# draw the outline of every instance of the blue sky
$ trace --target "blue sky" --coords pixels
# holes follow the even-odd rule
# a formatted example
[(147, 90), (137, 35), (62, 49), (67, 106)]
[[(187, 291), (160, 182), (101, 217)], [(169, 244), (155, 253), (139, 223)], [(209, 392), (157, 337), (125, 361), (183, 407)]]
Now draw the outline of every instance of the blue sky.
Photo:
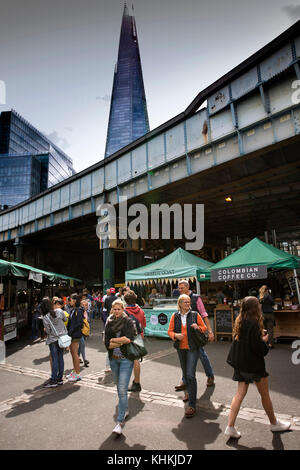
[[(13, 108), (62, 148), (73, 160), (76, 171), (80, 171), (102, 159), (104, 154), (114, 67), (117, 57), (120, 28), (124, 2), (120, 0), (12, 0), (8, 3), (0, 0), (0, 81), (4, 81), (6, 86), (6, 104), (0, 104), (0, 111)], [(199, 92), (288, 28), (300, 18), (300, 6), (296, 1), (272, 0), (222, 0), (201, 1), (197, 0), (134, 0), (134, 6), (151, 130), (183, 111)]]

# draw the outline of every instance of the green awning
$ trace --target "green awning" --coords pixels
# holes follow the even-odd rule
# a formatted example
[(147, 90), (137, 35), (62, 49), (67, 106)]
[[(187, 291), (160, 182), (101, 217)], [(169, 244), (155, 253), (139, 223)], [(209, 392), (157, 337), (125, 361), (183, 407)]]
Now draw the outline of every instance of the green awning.
[(209, 268), (214, 264), (206, 260), (200, 258), (180, 248), (174, 251), (174, 252), (159, 260), (145, 266), (128, 271), (125, 274), (125, 279), (127, 283), (135, 282), (144, 284), (151, 281), (160, 280), (176, 281), (181, 278), (188, 278), (192, 280), (196, 279), (199, 274), (200, 280), (206, 280), (210, 279), (210, 273)]
[(293, 256), (264, 242), (257, 238), (255, 238), (233, 253), (211, 267), (210, 270), (250, 266), (255, 266), (266, 265), (268, 270), (271, 269), (295, 269), (299, 268), (299, 262), (296, 256)]
[(82, 282), (81, 280), (76, 278), (67, 276), (62, 274), (55, 273), (43, 270), (27, 265), (15, 262), (9, 262), (4, 260), (0, 260), (0, 275), (3, 276), (7, 275), (10, 273), (17, 277), (29, 277), (30, 272), (44, 275), (46, 277), (51, 281), (68, 280), (73, 280), (78, 282)]

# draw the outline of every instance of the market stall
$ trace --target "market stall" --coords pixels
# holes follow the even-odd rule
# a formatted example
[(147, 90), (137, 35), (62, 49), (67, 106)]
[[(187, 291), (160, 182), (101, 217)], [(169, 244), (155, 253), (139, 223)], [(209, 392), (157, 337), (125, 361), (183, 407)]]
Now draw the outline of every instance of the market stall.
[[(275, 319), (274, 338), (283, 337), (300, 337), (300, 302), (299, 281), (297, 275), (297, 269), (299, 269), (299, 259), (256, 238), (255, 238), (238, 250), (214, 265), (210, 268), (211, 276), (211, 282), (217, 282), (222, 283), (229, 282), (236, 283), (248, 281), (257, 281), (257, 284), (265, 284), (269, 281), (260, 281), (264, 279), (270, 278), (270, 274), (276, 275), (283, 272), (287, 274), (292, 293), (290, 301), (288, 301), (283, 298), (275, 298), (276, 303), (274, 309)], [(224, 308), (232, 311), (232, 324), (238, 312), (241, 299), (235, 298), (230, 298)], [(215, 307), (215, 329), (218, 322), (218, 306)], [(217, 340), (218, 333), (214, 336)]]
[[(210, 273), (209, 269), (213, 264), (206, 260), (200, 258), (178, 247), (174, 252), (159, 260), (145, 266), (126, 272), (125, 275), (126, 284), (134, 286), (143, 285), (153, 286), (157, 282), (171, 283), (173, 282), (177, 283), (179, 279), (186, 279), (192, 282), (196, 281), (198, 293), (200, 290), (200, 285), (198, 279), (202, 281), (210, 279)], [(153, 305), (144, 308), (147, 324), (144, 332), (146, 336), (168, 337), (167, 331), (171, 316), (177, 309), (177, 297), (171, 297), (165, 298), (158, 296), (153, 299)]]
[(9, 262), (4, 260), (0, 260), (0, 340), (7, 341), (17, 337), (17, 331), (28, 325), (30, 318), (30, 310), (33, 294), (36, 289), (40, 292), (42, 287), (45, 287), (45, 283), (53, 284), (56, 283), (67, 282), (72, 286), (76, 282), (81, 282), (79, 279), (56, 273), (43, 270), (27, 265), (15, 262)]

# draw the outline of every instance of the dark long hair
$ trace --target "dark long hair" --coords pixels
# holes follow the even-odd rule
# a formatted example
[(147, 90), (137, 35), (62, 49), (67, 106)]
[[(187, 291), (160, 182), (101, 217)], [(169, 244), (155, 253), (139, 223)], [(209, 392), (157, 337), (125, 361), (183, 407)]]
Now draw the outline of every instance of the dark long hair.
[(81, 300), (81, 296), (80, 296), (77, 294), (72, 294), (70, 297), (70, 299), (76, 300), (76, 304), (75, 306), (76, 308), (80, 307)]
[(54, 309), (53, 310), (53, 305), (52, 301), (48, 298), (43, 298), (41, 304), (41, 312), (42, 316), (46, 316), (49, 312), (52, 318), (56, 318), (56, 313)]
[(263, 336), (263, 320), (262, 315), (261, 306), (257, 298), (252, 296), (248, 296), (243, 299), (241, 304), (240, 313), (236, 319), (234, 326), (233, 333), (233, 337), (235, 340), (239, 340), (243, 321), (248, 320), (256, 321), (258, 324), (261, 336)]

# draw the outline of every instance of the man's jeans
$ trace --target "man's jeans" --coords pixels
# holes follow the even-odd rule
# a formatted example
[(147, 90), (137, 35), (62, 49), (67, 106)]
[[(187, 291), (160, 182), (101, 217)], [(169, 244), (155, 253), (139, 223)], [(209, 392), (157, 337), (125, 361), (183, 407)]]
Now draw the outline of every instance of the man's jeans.
[(203, 366), (205, 373), (207, 377), (211, 377), (214, 376), (214, 373), (208, 357), (204, 349), (203, 348), (199, 348), (199, 357)]
[(198, 350), (193, 351), (185, 349), (179, 349), (177, 350), (180, 362), (183, 375), (183, 382), (187, 384), (188, 393), (189, 397), (189, 407), (196, 408), (197, 387), (196, 376), (196, 369), (197, 363), (199, 356)]
[(55, 342), (50, 344), (49, 343), (49, 347), (52, 360), (52, 370), (51, 379), (55, 382), (62, 380), (63, 377), (64, 367), (63, 348), (59, 348), (58, 341)]
[(114, 381), (117, 386), (118, 395), (119, 399), (118, 410), (118, 414), (117, 421), (121, 423), (124, 421), (126, 411), (128, 410), (128, 389), (129, 383), (133, 368), (133, 361), (126, 359), (116, 359), (112, 358), (110, 361), (110, 365), (112, 372)]

